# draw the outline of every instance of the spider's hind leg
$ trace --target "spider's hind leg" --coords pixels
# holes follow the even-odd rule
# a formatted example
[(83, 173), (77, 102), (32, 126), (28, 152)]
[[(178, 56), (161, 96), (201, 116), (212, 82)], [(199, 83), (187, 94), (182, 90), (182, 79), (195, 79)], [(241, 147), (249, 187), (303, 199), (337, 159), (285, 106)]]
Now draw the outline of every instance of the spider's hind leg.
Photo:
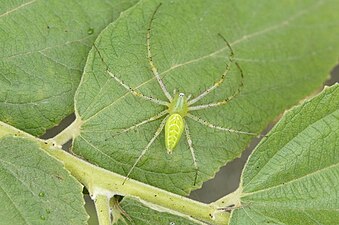
[(136, 161), (135, 161), (133, 165), (127, 174), (122, 184), (124, 184), (129, 177), (132, 172), (141, 159), (146, 153), (150, 147), (162, 131), (169, 116), (168, 114), (162, 121), (160, 125), (156, 131), (153, 137), (148, 143), (146, 147), (144, 149), (140, 154)]
[(190, 134), (189, 128), (186, 121), (185, 124), (185, 132), (187, 140), (192, 157), (193, 162), (195, 170), (194, 186), (195, 185), (196, 185), (198, 174), (199, 169), (198, 167), (197, 160), (195, 154), (195, 152), (193, 146), (192, 140)]

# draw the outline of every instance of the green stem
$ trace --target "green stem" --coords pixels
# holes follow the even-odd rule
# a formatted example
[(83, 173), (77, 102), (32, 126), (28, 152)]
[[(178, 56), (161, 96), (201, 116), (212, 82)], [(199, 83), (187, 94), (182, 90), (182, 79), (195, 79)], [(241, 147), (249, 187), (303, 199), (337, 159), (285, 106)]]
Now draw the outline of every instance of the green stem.
[(94, 195), (111, 191), (112, 195), (117, 194), (124, 196), (130, 196), (142, 200), (144, 204), (148, 204), (154, 208), (165, 209), (169, 212), (182, 216), (188, 215), (199, 220), (215, 224), (227, 224), (229, 217), (229, 213), (218, 213), (220, 212), (215, 206), (198, 202), (187, 198), (140, 182), (132, 179), (129, 179), (123, 184), (125, 177), (115, 173), (108, 171), (77, 158), (64, 151), (56, 150), (48, 151), (49, 153), (63, 162), (65, 166), (80, 182), (86, 186), (90, 193), (94, 194)]
[(110, 213), (110, 209), (109, 200), (110, 200), (109, 196), (103, 195), (96, 195), (94, 201), (96, 210), (98, 218), (99, 224), (100, 225), (111, 225)]
[(41, 148), (57, 159), (63, 162), (66, 169), (69, 170), (72, 175), (87, 188), (93, 197), (101, 195), (110, 196), (118, 195), (134, 197), (146, 205), (150, 206), (154, 209), (159, 208), (157, 209), (188, 218), (192, 218), (213, 224), (227, 224), (229, 220), (229, 213), (218, 210), (218, 206), (214, 204), (206, 204), (199, 202), (190, 199), (149, 185), (132, 179), (129, 179), (123, 184), (125, 177), (120, 175), (93, 165), (70, 154), (62, 150), (58, 144), (52, 139), (46, 141), (42, 140), (1, 122), (0, 123), (0, 137), (9, 134), (17, 136), (19, 135), (26, 138), (40, 143)]
[(76, 120), (72, 121), (74, 122), (66, 128), (53, 138), (54, 141), (60, 145), (62, 145), (71, 140), (80, 134), (80, 128), (82, 124), (82, 120), (77, 117)]
[(211, 205), (216, 206), (214, 207), (221, 209), (219, 208), (227, 209), (227, 208), (231, 209), (240, 208), (241, 206), (240, 195), (241, 197), (242, 192), (242, 188), (240, 187), (235, 191), (225, 196), (210, 204)]

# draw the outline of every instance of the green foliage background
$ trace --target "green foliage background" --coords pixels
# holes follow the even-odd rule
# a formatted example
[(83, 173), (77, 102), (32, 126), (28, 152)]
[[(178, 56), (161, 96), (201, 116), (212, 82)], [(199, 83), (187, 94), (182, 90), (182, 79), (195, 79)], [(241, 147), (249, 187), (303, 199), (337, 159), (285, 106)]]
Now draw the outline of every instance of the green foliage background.
[[(44, 1), (40, 0), (20, 1), (0, 2), (0, 118), (1, 122), (0, 137), (0, 201), (5, 207), (0, 213), (0, 224), (66, 224), (85, 224), (87, 219), (80, 184), (55, 160), (44, 152), (42, 147), (21, 137), (22, 131), (17, 131), (9, 137), (6, 123), (38, 137), (74, 111), (78, 120), (83, 122), (79, 135), (74, 140), (73, 152), (85, 160), (111, 171), (125, 175), (157, 128), (160, 121), (153, 122), (125, 135), (111, 136), (117, 131), (156, 114), (164, 108), (133, 97), (105, 73), (105, 68), (96, 50), (91, 49), (96, 38), (96, 45), (112, 72), (127, 84), (146, 94), (166, 100), (149, 68), (146, 49), (146, 33), (150, 16), (160, 1), (152, 0), (134, 1)], [(244, 88), (238, 97), (225, 106), (194, 112), (199, 116), (215, 124), (245, 131), (260, 132), (278, 115), (318, 89), (327, 78), (330, 70), (338, 62), (339, 4), (334, 0), (278, 1), (200, 1), (164, 1), (153, 23), (151, 44), (154, 60), (170, 92), (175, 89), (195, 96), (215, 82), (223, 72), (229, 51), (217, 34), (221, 33), (232, 45), (235, 55), (244, 72)], [(338, 122), (338, 85), (327, 89), (317, 97), (290, 111), (251, 156), (244, 170), (240, 186), (243, 207), (232, 212), (231, 224), (268, 223), (284, 224), (313, 223), (334, 224), (338, 219)], [(194, 185), (194, 169), (189, 150), (184, 138), (171, 156), (165, 153), (163, 133), (130, 176), (134, 179), (184, 196), (214, 176), (219, 168), (240, 155), (252, 137), (214, 131), (187, 119), (196, 153), (199, 167), (198, 185)], [(161, 222), (188, 223), (186, 219), (145, 207), (136, 199), (127, 197), (121, 205), (138, 224), (147, 224), (147, 218), (162, 218)], [(239, 71), (233, 66), (222, 86), (200, 102), (205, 103), (220, 100), (232, 94), (239, 84)]]
[(0, 58), (1, 77), (0, 102), (0, 120), (35, 135), (42, 135), (47, 129), (57, 125), (64, 118), (74, 112), (74, 94), (79, 84), (88, 52), (95, 38), (105, 26), (118, 17), (121, 11), (126, 9), (136, 2), (131, 0), (107, 1), (96, 1), (94, 5), (92, 0), (78, 1), (69, 0), (53, 1), (28, 0), (24, 1), (1, 1), (0, 14), (0, 41), (1, 45)]

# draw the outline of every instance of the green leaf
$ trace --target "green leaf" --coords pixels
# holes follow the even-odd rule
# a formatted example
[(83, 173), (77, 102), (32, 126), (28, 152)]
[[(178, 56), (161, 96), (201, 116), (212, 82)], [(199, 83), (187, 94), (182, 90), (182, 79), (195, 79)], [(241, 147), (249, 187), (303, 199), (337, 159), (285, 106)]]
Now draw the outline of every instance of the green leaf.
[(84, 202), (82, 194), (82, 186), (64, 169), (62, 164), (43, 152), (37, 144), (22, 138), (14, 137), (2, 137), (0, 141), (0, 200), (2, 207), (0, 211), (1, 224), (14, 224), (18, 225), (23, 224), (75, 224), (86, 224), (88, 217), (84, 208)]
[[(244, 87), (238, 96), (225, 105), (191, 113), (219, 126), (250, 132), (259, 132), (274, 118), (287, 108), (319, 87), (328, 76), (328, 72), (337, 60), (339, 48), (337, 41), (338, 33), (338, 5), (330, 1), (281, 1), (274, 4), (270, 1), (202, 1), (204, 0), (163, 2), (156, 14), (151, 28), (151, 50), (153, 54), (153, 60), (170, 94), (174, 89), (196, 96), (219, 79), (224, 71), (228, 58), (229, 51), (224, 42), (217, 34), (221, 33), (231, 44), (237, 61), (244, 72)], [(159, 126), (161, 119), (146, 124), (122, 134), (118, 134), (122, 129), (130, 127), (155, 115), (166, 108), (134, 96), (108, 74), (103, 60), (108, 66), (109, 71), (126, 84), (142, 93), (162, 100), (166, 99), (151, 71), (147, 58), (146, 35), (150, 19), (159, 3), (155, 1), (141, 1), (108, 26), (99, 36), (94, 49), (90, 52), (81, 83), (76, 95), (76, 111), (77, 119), (82, 121), (81, 133), (74, 141), (74, 152), (91, 162), (109, 170), (126, 175), (151, 139)], [(196, 171), (193, 162), (190, 150), (184, 135), (171, 156), (166, 153), (163, 131), (158, 137), (131, 173), (130, 177), (155, 186), (180, 194), (187, 194), (190, 190), (198, 188), (205, 181), (211, 178), (219, 168), (240, 155), (253, 136), (219, 131), (200, 124), (186, 117), (190, 131), (199, 171), (196, 185), (194, 185)], [(233, 63), (224, 83), (217, 89), (206, 96), (199, 104), (219, 101), (228, 97), (237, 90), (241, 81), (239, 71)]]
[(339, 85), (337, 84), (332, 87), (326, 88), (322, 93), (287, 112), (275, 127), (269, 134), (269, 138), (260, 144), (250, 157), (242, 176), (242, 208), (235, 211), (232, 215), (232, 224), (337, 224), (339, 217), (338, 211), (339, 207), (339, 122)]
[(78, 85), (89, 49), (97, 35), (105, 26), (119, 16), (120, 12), (132, 5), (137, 0), (101, 1), (94, 2), (90, 0), (81, 1), (57, 0), (50, 1), (27, 0), (23, 1), (2, 1), (0, 8), (0, 54), (0, 120), (24, 130), (35, 135), (42, 135), (46, 129), (55, 126), (64, 118), (73, 112), (74, 93)]
[(172, 225), (178, 225), (183, 224), (188, 225), (205, 224), (205, 223), (194, 221), (191, 219), (180, 216), (174, 215), (167, 212), (163, 209), (157, 208), (156, 210), (146, 207), (139, 201), (135, 199), (131, 198), (125, 197), (120, 204), (120, 207), (127, 213), (124, 218), (119, 220), (118, 225), (132, 224), (139, 225), (157, 224)]

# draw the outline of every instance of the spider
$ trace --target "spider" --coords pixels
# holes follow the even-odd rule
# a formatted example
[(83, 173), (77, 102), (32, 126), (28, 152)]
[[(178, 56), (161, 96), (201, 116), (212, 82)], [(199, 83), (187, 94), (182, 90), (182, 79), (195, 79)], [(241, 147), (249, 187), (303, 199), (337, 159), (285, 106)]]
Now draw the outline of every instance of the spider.
[[(238, 95), (243, 87), (243, 72), (239, 64), (234, 61), (234, 52), (229, 42), (220, 34), (218, 34), (225, 43), (230, 52), (228, 56), (229, 63), (226, 64), (225, 70), (221, 76), (217, 81), (194, 98), (190, 95), (186, 96), (186, 94), (182, 92), (178, 92), (174, 91), (174, 95), (172, 96), (167, 89), (153, 61), (153, 58), (151, 50), (151, 33), (152, 23), (161, 4), (159, 4), (153, 12), (149, 21), (146, 37), (147, 59), (153, 75), (160, 86), (163, 93), (166, 97), (167, 101), (162, 100), (149, 96), (143, 94), (139, 91), (126, 84), (109, 70), (108, 66), (95, 44), (93, 44), (101, 60), (106, 67), (106, 73), (134, 96), (164, 107), (167, 108), (157, 114), (151, 117), (129, 127), (121, 130), (116, 134), (128, 132), (150, 122), (163, 118), (159, 126), (132, 166), (127, 174), (123, 183), (128, 179), (133, 170), (163, 130), (165, 130), (165, 146), (168, 154), (171, 154), (177, 145), (183, 133), (185, 134), (194, 165), (195, 171), (194, 186), (196, 183), (199, 170), (192, 139), (190, 134), (190, 130), (185, 118), (188, 118), (212, 129), (240, 134), (257, 136), (256, 133), (241, 131), (215, 125), (192, 114), (190, 112), (224, 105), (230, 101)], [(195, 104), (211, 92), (218, 88), (224, 81), (232, 63), (234, 63), (237, 68), (240, 72), (241, 80), (237, 90), (230, 96), (217, 102), (214, 102), (206, 104), (197, 105)]]

